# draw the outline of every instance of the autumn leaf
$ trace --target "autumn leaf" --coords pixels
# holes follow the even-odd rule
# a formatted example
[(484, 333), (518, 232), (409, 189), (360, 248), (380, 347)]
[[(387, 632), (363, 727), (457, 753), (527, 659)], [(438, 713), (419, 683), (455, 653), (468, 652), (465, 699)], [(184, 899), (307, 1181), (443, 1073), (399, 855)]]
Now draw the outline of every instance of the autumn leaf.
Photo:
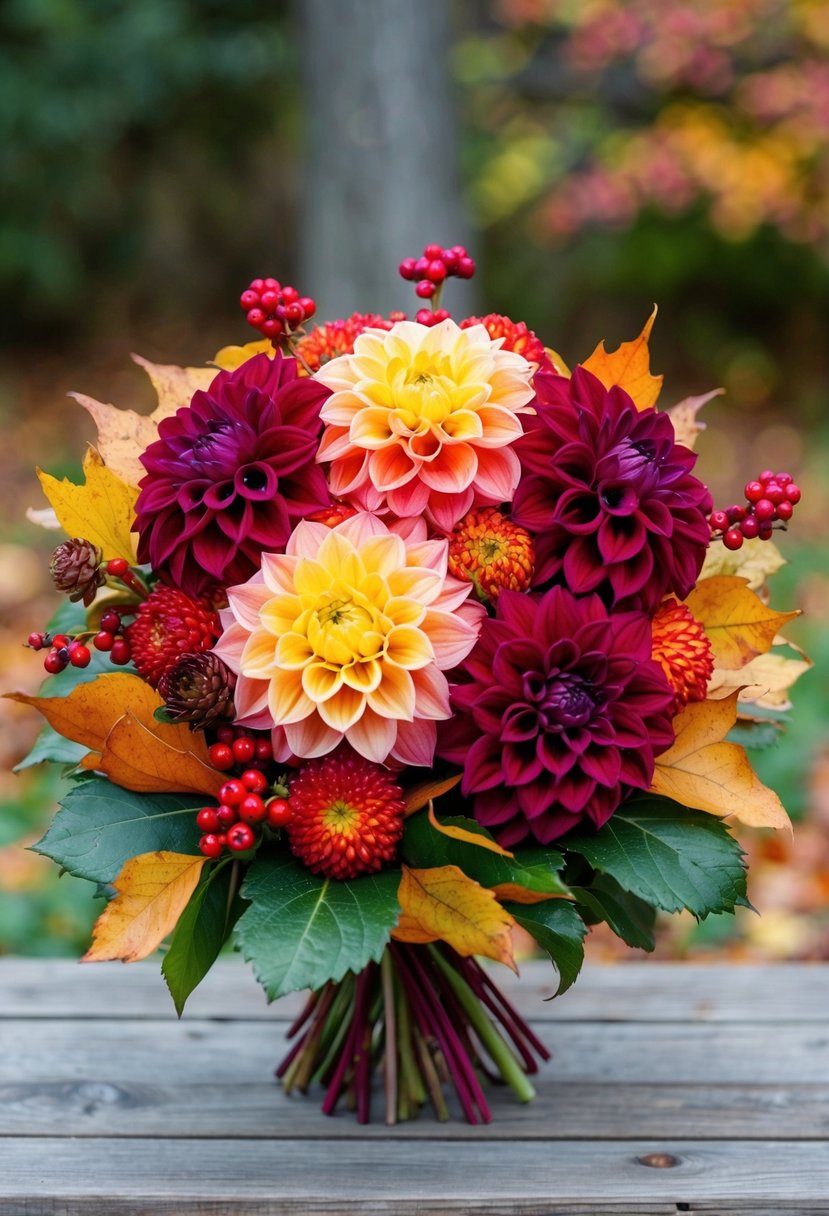
[(545, 352), (553, 367), (556, 373), (568, 378), (571, 376), (571, 371), (566, 363), (558, 352), (549, 347), (545, 347)]
[(738, 702), (780, 711), (790, 708), (791, 702), (787, 691), (812, 665), (811, 660), (788, 641), (784, 645), (800, 654), (801, 658), (791, 658), (780, 652), (784, 647), (774, 648), (765, 654), (758, 656), (741, 669), (735, 671), (722, 668), (716, 669), (708, 686), (708, 696), (729, 695), (734, 689), (738, 689)]
[(157, 437), (159, 422), (189, 404), (195, 391), (208, 388), (217, 374), (215, 368), (183, 368), (171, 365), (156, 365), (133, 354), (133, 360), (147, 372), (158, 397), (158, 405), (151, 414), (145, 415), (98, 401), (84, 394), (76, 393), (68, 394), (92, 415), (98, 430), (98, 447), (108, 467), (130, 486), (136, 487), (146, 472), (139, 459), (140, 455)]
[(733, 576), (719, 576), (700, 581), (685, 602), (694, 617), (701, 622), (711, 643), (717, 667), (739, 669), (770, 649), (781, 626), (799, 615), (798, 611), (782, 613), (774, 611), (748, 586), (744, 578)]
[(150, 955), (173, 930), (197, 886), (206, 857), (160, 851), (139, 855), (126, 862), (113, 884), (116, 894), (98, 919), (93, 930), (93, 942), (81, 961), (88, 962), (116, 960), (127, 962), (138, 961)]
[(513, 918), (497, 901), (493, 893), (467, 877), (457, 866), (452, 865), (423, 869), (413, 869), (403, 864), (398, 896), (403, 911), (392, 935), (396, 940), (412, 943), (426, 943), (442, 939), (463, 956), (482, 955), (503, 963), (515, 970), (510, 931), (514, 924)]
[(409, 787), (404, 791), (405, 815), (408, 816), (420, 810), (427, 805), (430, 801), (439, 797), (453, 788), (459, 783), (462, 777), (461, 772), (445, 778), (432, 778), (418, 783)]
[(655, 306), (640, 335), (634, 341), (622, 343), (616, 351), (606, 352), (603, 340), (583, 364), (585, 368), (596, 376), (607, 389), (618, 385), (631, 397), (638, 408), (643, 409), (654, 406), (659, 396), (664, 376), (652, 376), (650, 369), (648, 341), (657, 313)]
[(83, 538), (98, 546), (103, 552), (104, 559), (124, 557), (134, 560), (136, 538), (131, 532), (134, 519), (137, 491), (127, 484), (111, 469), (105, 465), (99, 453), (90, 445), (83, 463), (85, 483), (77, 486), (66, 479), (60, 481), (38, 469), (37, 474), (42, 488), (67, 536)]
[(263, 340), (248, 343), (243, 345), (228, 345), (220, 349), (211, 361), (222, 370), (231, 371), (235, 370), (257, 354), (263, 353), (273, 357), (275, 351), (271, 340)]
[(739, 550), (729, 550), (721, 543), (712, 543), (707, 550), (699, 581), (719, 576), (739, 576), (747, 580), (747, 584), (752, 590), (759, 591), (768, 578), (784, 566), (786, 562), (779, 550), (772, 541), (763, 541), (756, 538), (745, 541)]
[(21, 693), (9, 694), (9, 698), (37, 709), (60, 735), (91, 749), (81, 765), (86, 768), (106, 772), (114, 782), (128, 789), (144, 792), (195, 792), (215, 796), (225, 778), (209, 764), (209, 756), (203, 735), (191, 733), (186, 725), (159, 723), (154, 718), (154, 713), (164, 702), (144, 681), (122, 673), (111, 673), (75, 687), (67, 697), (36, 697)]
[[(427, 815), (429, 822), (434, 829), (444, 835), (456, 840), (479, 847), (505, 857), (513, 858), (514, 854), (505, 849), (487, 835), (467, 830), (456, 825), (442, 824), (436, 818), (433, 805), (430, 801)], [(457, 780), (461, 779), (459, 774)]]
[(702, 395), (689, 397), (684, 399), (669, 409), (667, 413), (673, 425), (677, 442), (693, 450), (698, 436), (706, 428), (706, 424), (697, 420), (697, 412), (715, 398), (724, 394), (724, 389), (718, 388)]
[(671, 748), (657, 758), (651, 788), (652, 793), (660, 794), (682, 805), (721, 817), (732, 816), (748, 826), (777, 828), (790, 826), (788, 815), (774, 791), (764, 786), (752, 768), (745, 750), (737, 744), (725, 741), (737, 718), (737, 694), (735, 690), (728, 698), (691, 703), (674, 719), (675, 741)]

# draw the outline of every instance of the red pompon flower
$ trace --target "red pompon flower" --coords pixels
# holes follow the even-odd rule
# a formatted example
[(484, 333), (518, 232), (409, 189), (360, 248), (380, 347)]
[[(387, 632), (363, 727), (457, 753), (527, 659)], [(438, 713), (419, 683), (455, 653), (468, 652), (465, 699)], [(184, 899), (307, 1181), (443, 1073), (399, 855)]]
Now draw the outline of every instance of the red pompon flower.
[(449, 538), (448, 571), (457, 578), (472, 582), (479, 597), (494, 602), (503, 590), (526, 591), (529, 587), (533, 571), (533, 542), (528, 532), (514, 523), (494, 507), (485, 507), (469, 512), (455, 527)]
[(355, 339), (368, 328), (375, 328), (387, 331), (399, 320), (405, 319), (405, 313), (394, 312), (387, 319), (377, 314), (366, 314), (354, 313), (348, 318), (335, 320), (315, 327), (298, 341), (296, 349), (298, 354), (312, 372), (318, 371), (324, 364), (337, 357), (353, 352)]
[(555, 579), (577, 595), (598, 592), (609, 606), (654, 610), (667, 592), (683, 599), (695, 585), (710, 538), (711, 497), (707, 487), (691, 473), (697, 457), (677, 441), (670, 417), (651, 408), (638, 410), (629, 395), (617, 386), (607, 390), (596, 376), (578, 367), (570, 380), (544, 371), (536, 375), (535, 416), (524, 416), (525, 436), (514, 446), (524, 470), (512, 506), (512, 517), (534, 535), (536, 542), (536, 587)]
[(330, 528), (335, 527), (346, 519), (353, 517), (358, 513), (356, 509), (340, 502), (332, 502), (329, 506), (308, 516), (307, 519), (311, 522), (321, 523)]
[(297, 521), (330, 504), (325, 477), (315, 460), (320, 435), (319, 410), (330, 391), (312, 378), (298, 378), (296, 361), (276, 353), (272, 359), (263, 354), (252, 357), (232, 372), (220, 371), (208, 389), (195, 393), (190, 405), (159, 424), (159, 437), (140, 458), (147, 471), (136, 506), (139, 561), (148, 563), (166, 581), (196, 597), (216, 585), (240, 584), (258, 570), (262, 550), (281, 550)]
[(553, 370), (543, 342), (524, 322), (516, 322), (503, 315), (492, 313), (482, 317), (470, 317), (460, 322), (460, 328), (464, 329), (479, 324), (483, 324), (492, 339), (504, 338), (502, 349), (516, 352), (524, 357), (527, 361), (535, 364), (545, 370)]
[(493, 617), (485, 619), (478, 642), (461, 667), (451, 697), (456, 716), (439, 732), (438, 754), (465, 769), (461, 791), (472, 800), (476, 820), (492, 830), (501, 844), (509, 847), (529, 837), (546, 845), (585, 820), (599, 827), (606, 822), (631, 790), (650, 788), (656, 756), (674, 742), (670, 716), (675, 696), (658, 664), (651, 659), (651, 620), (641, 612), (609, 612), (598, 596), (575, 597), (564, 588), (554, 587), (541, 596), (502, 592)]
[(384, 864), (393, 860), (403, 831), (405, 806), (401, 789), (388, 770), (365, 759), (346, 746), (323, 758), (304, 764), (290, 783), (290, 817), (286, 828), (292, 852), (315, 873), (337, 879), (347, 879), (379, 870)]
[(126, 628), (125, 634), (131, 649), (133, 662), (139, 674), (154, 688), (183, 655), (195, 654), (210, 650), (222, 630), (216, 613), (174, 588), (159, 585), (138, 607), (134, 621)]
[(675, 694), (677, 709), (681, 709), (690, 701), (703, 701), (706, 697), (708, 683), (712, 676), (714, 664), (712, 646), (703, 626), (686, 607), (670, 597), (659, 606), (652, 622), (653, 639), (652, 656), (661, 666)]

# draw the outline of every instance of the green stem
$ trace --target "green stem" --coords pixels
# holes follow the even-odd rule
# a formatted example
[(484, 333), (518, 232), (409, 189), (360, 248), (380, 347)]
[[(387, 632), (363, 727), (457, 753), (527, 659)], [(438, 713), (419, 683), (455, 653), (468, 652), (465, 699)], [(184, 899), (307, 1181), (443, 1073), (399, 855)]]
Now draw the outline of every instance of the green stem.
[(325, 1032), (319, 1052), (325, 1051), (324, 1057), (311, 1078), (315, 1082), (321, 1082), (341, 1051), (345, 1038), (349, 1031), (353, 1014), (354, 994), (353, 974), (348, 973), (340, 983), (339, 990), (327, 1018)]
[[(416, 1105), (423, 1105), (427, 1096), (421, 1073), (414, 1056), (412, 1041), (412, 1030), (408, 1002), (402, 985), (395, 974), (395, 1000), (398, 1036), (398, 1052), (402, 1076), (405, 1083), (407, 1094)], [(401, 1114), (400, 1119), (408, 1117)]]
[(384, 950), (381, 960), (381, 978), (384, 1012), (385, 1038), (384, 1069), (384, 1077), (386, 1124), (391, 1125), (396, 1123), (398, 1095), (397, 1041), (394, 1001), (393, 966), (389, 952)]
[(477, 1035), (504, 1079), (522, 1102), (531, 1102), (535, 1096), (535, 1091), (517, 1058), (488, 1016), (470, 987), (463, 978), (434, 946), (430, 944), (429, 949), (433, 959), (456, 996)]

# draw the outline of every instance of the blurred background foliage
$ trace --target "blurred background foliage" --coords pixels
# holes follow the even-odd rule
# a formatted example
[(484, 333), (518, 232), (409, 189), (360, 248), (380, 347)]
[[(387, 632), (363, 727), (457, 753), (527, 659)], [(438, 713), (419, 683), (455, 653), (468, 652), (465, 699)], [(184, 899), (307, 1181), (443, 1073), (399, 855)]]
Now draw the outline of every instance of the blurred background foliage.
[[(720, 504), (740, 498), (742, 483), (768, 463), (791, 470), (805, 489), (795, 528), (780, 544), (791, 564), (775, 579), (775, 606), (805, 608), (805, 617), (787, 631), (818, 663), (797, 689), (791, 731), (775, 748), (755, 758), (762, 778), (776, 787), (798, 822), (794, 841), (757, 835), (747, 842), (755, 872), (750, 893), (764, 915), (665, 928), (659, 952), (682, 957), (715, 948), (729, 957), (829, 957), (829, 639), (829, 549), (826, 544), (829, 353), (829, 6), (818, 0), (456, 0), (445, 58), (456, 98), (463, 191), (480, 267), (479, 304), (525, 321), (574, 364), (604, 337), (611, 346), (638, 333), (655, 299), (661, 310), (652, 341), (653, 367), (666, 373), (665, 404), (722, 384), (727, 394), (705, 410), (709, 426), (699, 443), (703, 472)], [(318, 284), (302, 282), (300, 253), (310, 129), (302, 70), (309, 43), (288, 3), (226, 0), (6, 0), (0, 10), (0, 172), (6, 189), (0, 221), (0, 420), (7, 441), (0, 453), (0, 650), (6, 687), (36, 688), (41, 667), (19, 642), (55, 609), (46, 571), (50, 540), (24, 521), (23, 506), (38, 501), (32, 460), (59, 474), (75, 470), (91, 427), (63, 395), (70, 387), (138, 408), (150, 406), (149, 390), (127, 358), (132, 348), (163, 362), (203, 362), (221, 344), (244, 340), (237, 291), (256, 273), (278, 273), (315, 295)], [(95, 911), (87, 887), (19, 847), (40, 834), (60, 789), (54, 772), (0, 775), (0, 952), (77, 954)], [(38, 729), (31, 715), (5, 707), (0, 747), (4, 770), (21, 759)], [(347, 9), (362, 0), (338, 0), (336, 29), (349, 55)], [(412, 165), (428, 195), (429, 164)], [(457, 234), (429, 229), (428, 238), (450, 243)], [(614, 949), (597, 935), (596, 953)]]

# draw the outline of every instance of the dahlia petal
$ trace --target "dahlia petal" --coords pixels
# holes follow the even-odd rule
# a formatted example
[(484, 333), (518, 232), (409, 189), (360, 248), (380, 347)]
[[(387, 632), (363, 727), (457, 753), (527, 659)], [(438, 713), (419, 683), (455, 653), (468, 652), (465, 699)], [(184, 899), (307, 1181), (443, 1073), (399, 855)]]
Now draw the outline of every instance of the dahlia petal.
[(448, 681), (441, 671), (434, 664), (408, 673), (413, 682), (415, 693), (415, 714), (418, 719), (445, 720), (451, 718), (451, 710)]
[(354, 446), (370, 450), (380, 449), (396, 443), (396, 438), (389, 425), (389, 409), (376, 407), (363, 408), (351, 418), (349, 430), (349, 439)]
[(417, 767), (429, 767), (433, 764), (437, 733), (435, 722), (418, 719), (412, 722), (402, 721), (398, 723), (396, 742), (390, 753), (390, 757), (405, 765)]
[(418, 465), (401, 446), (396, 444), (372, 452), (369, 458), (368, 467), (371, 481), (378, 491), (387, 491), (401, 487), (417, 476)]
[(428, 503), (427, 516), (438, 531), (449, 533), (455, 525), (471, 508), (475, 498), (475, 493), (473, 487), (469, 487), (460, 494), (447, 494), (435, 491), (430, 494)]
[[(387, 633), (384, 650), (384, 657), (386, 661), (408, 670), (413, 670), (425, 666), (436, 658), (429, 628), (419, 629), (404, 625), (394, 627)], [(428, 612), (424, 624), (429, 620)]]
[[(365, 411), (365, 402), (349, 388), (344, 387), (345, 381), (341, 380), (332, 395), (324, 402), (319, 415), (322, 422), (329, 426), (349, 428), (354, 420), (360, 413)], [(334, 388), (330, 375), (324, 379), (328, 386)], [(322, 376), (318, 373), (316, 378), (319, 382), (323, 382)]]
[(240, 660), (249, 635), (249, 630), (234, 620), (226, 622), (224, 612), (222, 616), (223, 631), (219, 639), (214, 645), (212, 649), (232, 671), (238, 673)]
[(441, 670), (447, 670), (459, 664), (469, 653), (474, 645), (478, 635), (478, 629), (459, 616), (441, 610), (430, 608), (426, 613), (421, 628), (428, 637), (435, 661)]
[(343, 681), (349, 687), (364, 696), (374, 693), (385, 679), (385, 668), (375, 659), (368, 659), (346, 665), (342, 670)]
[(335, 731), (343, 734), (361, 718), (366, 710), (366, 698), (361, 694), (343, 683), (330, 698), (317, 705), (317, 712), (322, 720)]
[[(268, 553), (262, 553), (261, 558), (261, 575), (254, 577), (249, 583), (255, 583), (260, 577), (272, 593), (293, 593), (294, 584), (293, 577), (297, 559), (291, 556)], [(233, 594), (241, 588), (233, 588), (228, 593), (229, 602), (233, 603)], [(251, 607), (254, 601), (250, 600)]]
[(479, 496), (483, 495), (497, 503), (511, 502), (520, 477), (521, 467), (517, 455), (509, 448), (479, 449), (477, 454), (478, 458), (478, 467), (475, 485)]
[(302, 602), (296, 595), (286, 594), (274, 596), (267, 600), (260, 610), (258, 624), (275, 637), (292, 630), (302, 611)]
[(392, 596), (415, 601), (422, 605), (432, 604), (438, 599), (443, 588), (444, 579), (438, 573), (427, 568), (412, 566), (403, 567), (399, 562), (397, 568), (389, 571), (388, 586)]
[(303, 689), (300, 677), (294, 672), (286, 672), (272, 668), (269, 677), (269, 708), (274, 723), (285, 726), (301, 721), (314, 712), (315, 706)]
[[(413, 678), (409, 671), (394, 667), (389, 664), (383, 664), (379, 680), (375, 687), (367, 692), (367, 702), (371, 709), (381, 716), (398, 720), (410, 721), (414, 718), (416, 698)], [(379, 670), (381, 664), (376, 664)]]
[(500, 757), (500, 748), (497, 740), (486, 736), (476, 740), (469, 749), (466, 756), (462, 786), (464, 794), (477, 793), (494, 788), (503, 784), (504, 780)]
[(276, 644), (273, 636), (267, 632), (260, 629), (248, 635), (248, 639), (245, 645), (239, 661), (240, 674), (252, 679), (268, 679), (273, 668)]
[(452, 446), (444, 447), (434, 460), (420, 467), (419, 474), (424, 484), (432, 490), (447, 494), (458, 494), (471, 486), (479, 471), (479, 456), (469, 443), (459, 442)]
[(294, 588), (297, 596), (306, 596), (317, 597), (329, 591), (331, 587), (331, 574), (328, 568), (312, 558), (303, 558), (297, 562), (294, 572)]
[[(392, 587), (392, 580), (406, 561), (406, 547), (401, 537), (391, 533), (386, 533), (361, 540), (359, 544), (360, 557), (367, 571), (379, 573)], [(349, 535), (353, 534), (351, 529)]]
[(302, 720), (284, 725), (284, 737), (288, 755), (282, 755), (283, 761), (289, 759), (291, 755), (301, 758), (309, 759), (328, 754), (341, 742), (343, 736), (324, 722), (318, 713), (314, 712)]
[(521, 423), (514, 413), (500, 405), (488, 404), (478, 409), (477, 414), (481, 424), (481, 437), (476, 440), (476, 447), (503, 447), (520, 438), (523, 433)]
[(386, 600), (383, 609), (383, 614), (395, 625), (405, 625), (420, 626), (425, 617), (426, 609), (424, 605), (413, 598), (401, 597), (393, 597)]
[[(451, 444), (466, 442), (483, 445), (486, 441), (484, 424), (481, 410), (475, 411), (468, 409), (455, 410), (441, 425), (442, 437), (446, 443)], [(517, 435), (521, 433), (520, 424), (516, 423), (517, 429)], [(495, 440), (489, 440), (490, 446), (494, 446)], [(512, 415), (505, 415), (511, 419)]]
[(343, 671), (321, 662), (311, 662), (304, 665), (302, 669), (301, 679), (302, 689), (313, 703), (318, 707), (341, 689), (343, 682)]
[(390, 490), (387, 495), (387, 507), (400, 517), (419, 516), (425, 509), (430, 497), (429, 487), (423, 482), (417, 479), (413, 478), (404, 485)]
[(365, 758), (376, 763), (382, 763), (387, 759), (395, 744), (398, 733), (398, 725), (393, 719), (384, 718), (367, 706), (362, 717), (349, 728), (345, 736), (352, 748)]
[[(319, 550), (330, 530), (323, 524), (303, 519), (294, 530), (286, 545), (286, 555), (295, 558), (316, 558)], [(293, 589), (293, 580), (290, 587)]]

